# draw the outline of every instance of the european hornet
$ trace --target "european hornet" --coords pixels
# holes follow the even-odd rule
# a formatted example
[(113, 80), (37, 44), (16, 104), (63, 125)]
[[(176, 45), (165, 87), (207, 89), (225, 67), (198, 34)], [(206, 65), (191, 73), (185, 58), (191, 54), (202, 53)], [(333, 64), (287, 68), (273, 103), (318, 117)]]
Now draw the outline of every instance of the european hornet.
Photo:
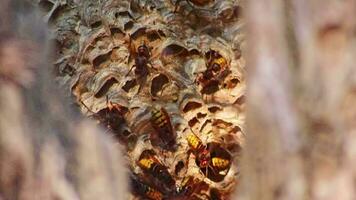
[(153, 200), (162, 200), (163, 198), (163, 194), (159, 191), (149, 185), (141, 180), (140, 179), (137, 175), (131, 174), (130, 177), (130, 186), (133, 194), (134, 194), (143, 198)]
[(157, 133), (158, 137), (161, 142), (162, 146), (164, 149), (173, 150), (175, 149), (176, 141), (176, 134), (174, 130), (173, 129), (171, 121), (169, 115), (166, 110), (162, 107), (160, 109), (156, 108), (152, 108), (151, 113), (151, 118), (150, 120), (153, 127)]
[(204, 174), (208, 178), (213, 181), (218, 182), (223, 180), (230, 168), (231, 164), (231, 156), (229, 152), (221, 147), (218, 143), (209, 143), (206, 145), (204, 145), (200, 138), (193, 133), (189, 133), (186, 139), (190, 148), (190, 150), (196, 158), (195, 160), (197, 165)]
[(200, 200), (201, 199), (200, 196), (204, 196), (205, 198), (202, 199), (206, 199), (207, 195), (202, 192), (209, 190), (209, 185), (203, 181), (197, 179), (191, 176), (188, 176), (183, 179), (179, 187), (177, 187), (176, 193), (172, 199), (176, 200), (192, 199)]
[(221, 71), (226, 69), (228, 64), (226, 59), (216, 51), (212, 50), (208, 52), (206, 56), (208, 57), (208, 69), (210, 68), (216, 73), (221, 72)]
[(216, 92), (221, 84), (221, 83), (227, 76), (230, 72), (228, 65), (228, 63), (226, 59), (216, 51), (212, 50), (206, 54), (207, 60), (207, 69), (203, 72), (199, 74), (196, 80), (196, 82), (200, 83), (202, 86), (201, 94), (212, 94)]
[(155, 184), (158, 188), (164, 188), (166, 192), (170, 192), (174, 190), (175, 186), (175, 182), (173, 178), (168, 171), (166, 166), (165, 166), (157, 159), (156, 155), (153, 150), (144, 150), (141, 154), (137, 163), (140, 168), (154, 180)]
[[(106, 98), (107, 107), (103, 109), (96, 113), (94, 112), (89, 108), (82, 101), (81, 103), (85, 108), (93, 114), (94, 119), (98, 120), (100, 125), (101, 125), (114, 134), (119, 140), (120, 141), (126, 143), (136, 143), (137, 137), (135, 134), (132, 134), (126, 130), (121, 129), (126, 123), (126, 119), (125, 121), (124, 116), (128, 111), (128, 109), (124, 107), (110, 101), (109, 101), (107, 95)], [(127, 144), (131, 146), (135, 144)]]
[(134, 72), (136, 77), (136, 81), (139, 85), (139, 92), (143, 85), (146, 81), (147, 77), (150, 73), (149, 68), (151, 53), (149, 48), (144, 42), (136, 49), (132, 49), (132, 45), (131, 38), (130, 36), (130, 52), (131, 50), (130, 56), (134, 57), (135, 63), (130, 69), (126, 76), (131, 72), (133, 68), (135, 68)]

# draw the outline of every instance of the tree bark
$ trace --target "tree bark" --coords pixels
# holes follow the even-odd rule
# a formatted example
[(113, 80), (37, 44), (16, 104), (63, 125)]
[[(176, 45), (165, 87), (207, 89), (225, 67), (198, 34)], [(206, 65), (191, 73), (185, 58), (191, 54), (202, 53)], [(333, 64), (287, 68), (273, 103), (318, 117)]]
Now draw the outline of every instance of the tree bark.
[(7, 200), (19, 199), (26, 200), (40, 199), (42, 200), (53, 199), (71, 200), (86, 199), (128, 199), (127, 177), (123, 165), (124, 159), (117, 146), (95, 123), (78, 115), (79, 111), (75, 112), (69, 107), (70, 102), (54, 83), (53, 77), (50, 72), (52, 65), (49, 61), (50, 48), (46, 27), (41, 21), (39, 13), (35, 13), (33, 7), (25, 1), (19, 0), (2, 2), (0, 15), (1, 21), (0, 36), (0, 200)]
[(288, 1), (272, 0), (262, 1), (252, 0), (247, 2), (247, 8), (246, 12), (248, 45), (247, 60), (248, 65), (247, 124), (247, 136), (242, 167), (242, 182), (239, 195), (241, 199), (355, 199), (355, 171), (354, 167), (355, 149), (355, 121), (356, 111), (351, 104), (355, 101), (355, 70), (353, 66), (355, 58), (355, 1), (351, 0), (343, 1), (307, 1), (301, 0)]

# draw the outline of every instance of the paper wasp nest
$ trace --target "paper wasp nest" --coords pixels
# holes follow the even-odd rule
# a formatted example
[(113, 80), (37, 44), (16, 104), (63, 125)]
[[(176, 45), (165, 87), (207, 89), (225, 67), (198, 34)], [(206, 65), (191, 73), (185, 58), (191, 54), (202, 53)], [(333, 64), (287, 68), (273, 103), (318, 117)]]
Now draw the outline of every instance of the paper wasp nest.
[(241, 52), (243, 41), (240, 3), (236, 0), (108, 0), (101, 1), (90, 0), (39, 0), (38, 4), (45, 12), (44, 18), (49, 23), (56, 46), (57, 59), (55, 65), (58, 81), (70, 91), (84, 114), (95, 119), (120, 143), (125, 147), (130, 174), (131, 191), (134, 199), (227, 199), (238, 183), (239, 175), (238, 161), (243, 140), (244, 124), (244, 93), (245, 89), (244, 62)]

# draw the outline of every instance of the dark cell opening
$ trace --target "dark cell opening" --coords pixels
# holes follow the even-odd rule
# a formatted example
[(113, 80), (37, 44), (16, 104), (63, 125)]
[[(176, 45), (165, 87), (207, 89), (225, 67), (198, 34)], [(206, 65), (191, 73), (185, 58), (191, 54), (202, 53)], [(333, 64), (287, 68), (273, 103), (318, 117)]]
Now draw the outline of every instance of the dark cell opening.
[(132, 88), (136, 86), (137, 84), (135, 80), (130, 80), (129, 82), (128, 80), (122, 88), (125, 92), (129, 92)]
[(178, 175), (178, 174), (184, 167), (185, 166), (183, 161), (182, 160), (178, 162), (175, 167), (175, 174)]
[(132, 21), (128, 21), (130, 22), (125, 23), (124, 28), (125, 32), (126, 31), (130, 29), (134, 26), (134, 23)]
[(171, 56), (184, 56), (188, 55), (188, 50), (185, 48), (179, 45), (175, 44), (171, 44), (164, 48), (162, 52), (162, 56), (166, 57)]
[(95, 95), (96, 99), (97, 98), (101, 97), (106, 94), (112, 85), (118, 82), (115, 78), (110, 78), (110, 79), (105, 82), (105, 83)]
[(227, 84), (225, 84), (225, 87), (230, 88), (228, 89), (235, 88), (240, 82), (240, 80), (236, 78), (232, 78), (234, 79), (229, 80)]
[(157, 40), (161, 38), (159, 34), (156, 32), (153, 31), (151, 32), (148, 34), (147, 33), (147, 37), (151, 42)]
[(191, 128), (192, 127), (199, 122), (197, 118), (195, 116), (193, 119), (189, 120), (188, 124)]
[(124, 34), (121, 30), (120, 28), (111, 28), (110, 31), (113, 36), (121, 35), (125, 35)]
[(203, 118), (207, 116), (207, 114), (205, 113), (199, 113), (201, 112), (197, 113), (197, 118)]
[(218, 91), (219, 89), (219, 81), (217, 80), (213, 80), (211, 81), (206, 85), (202, 88), (201, 93), (204, 94), (212, 94)]
[(162, 91), (163, 87), (168, 83), (169, 83), (169, 81), (168, 77), (162, 74), (159, 74), (161, 75), (155, 77), (152, 81), (151, 88), (151, 94), (154, 96), (156, 96), (158, 92)]
[(110, 59), (111, 53), (112, 52), (108, 52), (108, 53), (101, 55), (97, 57), (93, 60), (93, 64), (94, 68), (98, 68), (102, 67), (100, 65), (106, 61)]
[(217, 106), (212, 106), (208, 108), (209, 112), (214, 113), (220, 110), (221, 110), (223, 109)]
[(183, 111), (185, 113), (199, 108), (202, 107), (202, 104), (198, 102), (192, 101), (189, 102), (184, 106)]
[(96, 28), (97, 28), (101, 26), (102, 24), (102, 22), (101, 21), (97, 21), (95, 22), (90, 25), (92, 29), (93, 27), (93, 29)]

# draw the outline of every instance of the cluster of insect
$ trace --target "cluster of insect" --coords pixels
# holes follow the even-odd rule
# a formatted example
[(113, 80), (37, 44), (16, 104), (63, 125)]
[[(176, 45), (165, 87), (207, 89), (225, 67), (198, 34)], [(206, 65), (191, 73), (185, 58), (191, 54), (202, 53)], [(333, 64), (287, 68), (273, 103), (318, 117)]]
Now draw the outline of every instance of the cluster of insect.
[[(82, 102), (83, 106), (92, 113), (94, 118), (98, 120), (100, 124), (113, 134), (122, 144), (126, 145), (129, 151), (133, 151), (138, 145), (140, 138), (148, 138), (151, 148), (142, 149), (138, 147), (140, 154), (133, 165), (140, 167), (141, 173), (130, 173), (130, 186), (133, 194), (140, 198), (156, 200), (165, 199), (227, 199), (228, 193), (222, 194), (217, 188), (213, 188), (204, 179), (217, 183), (221, 182), (228, 173), (232, 164), (232, 156), (228, 149), (224, 148), (224, 145), (217, 142), (204, 143), (200, 137), (193, 131), (190, 125), (181, 132), (180, 139), (185, 140), (187, 148), (187, 160), (183, 161), (177, 162), (174, 172), (167, 167), (162, 160), (160, 160), (161, 155), (173, 156), (179, 153), (178, 149), (186, 149), (182, 142), (177, 141), (177, 135), (169, 114), (165, 108), (155, 106), (149, 107), (149, 124), (154, 130), (146, 134), (135, 134), (129, 128), (122, 130), (128, 124), (126, 115), (129, 115), (130, 109), (118, 104), (113, 104), (106, 95), (106, 101), (107, 107), (95, 113), (92, 111)], [(206, 70), (197, 74), (195, 81), (196, 86), (201, 86), (200, 95), (205, 95), (214, 94), (224, 82), (224, 78), (231, 72), (226, 59), (216, 51), (212, 50), (206, 53)], [(152, 70), (152, 66), (150, 63), (150, 47), (143, 42), (137, 49), (130, 54), (133, 61), (133, 64), (125, 76), (128, 76), (133, 71), (134, 80), (138, 85), (137, 93), (139, 93), (146, 83), (148, 77)], [(192, 175), (182, 177), (180, 183), (176, 182), (177, 175), (182, 168), (189, 170), (188, 157), (191, 155), (194, 159), (196, 165), (199, 169), (203, 179), (197, 177)], [(214, 135), (213, 131), (211, 130), (204, 135), (209, 136)], [(158, 149), (160, 155), (156, 154)]]
[(61, 84), (69, 87), (83, 113), (94, 119), (125, 148), (125, 156), (130, 172), (130, 185), (133, 199), (150, 199), (154, 200), (167, 199), (228, 199), (238, 182), (239, 171), (238, 160), (243, 143), (244, 117), (244, 80), (243, 75), (244, 61), (240, 54), (238, 39), (235, 26), (238, 3), (234, 0), (136, 0), (70, 1), (52, 4), (52, 1), (42, 0), (42, 5), (48, 12), (46, 18), (55, 29), (55, 37), (60, 50), (56, 65)]

